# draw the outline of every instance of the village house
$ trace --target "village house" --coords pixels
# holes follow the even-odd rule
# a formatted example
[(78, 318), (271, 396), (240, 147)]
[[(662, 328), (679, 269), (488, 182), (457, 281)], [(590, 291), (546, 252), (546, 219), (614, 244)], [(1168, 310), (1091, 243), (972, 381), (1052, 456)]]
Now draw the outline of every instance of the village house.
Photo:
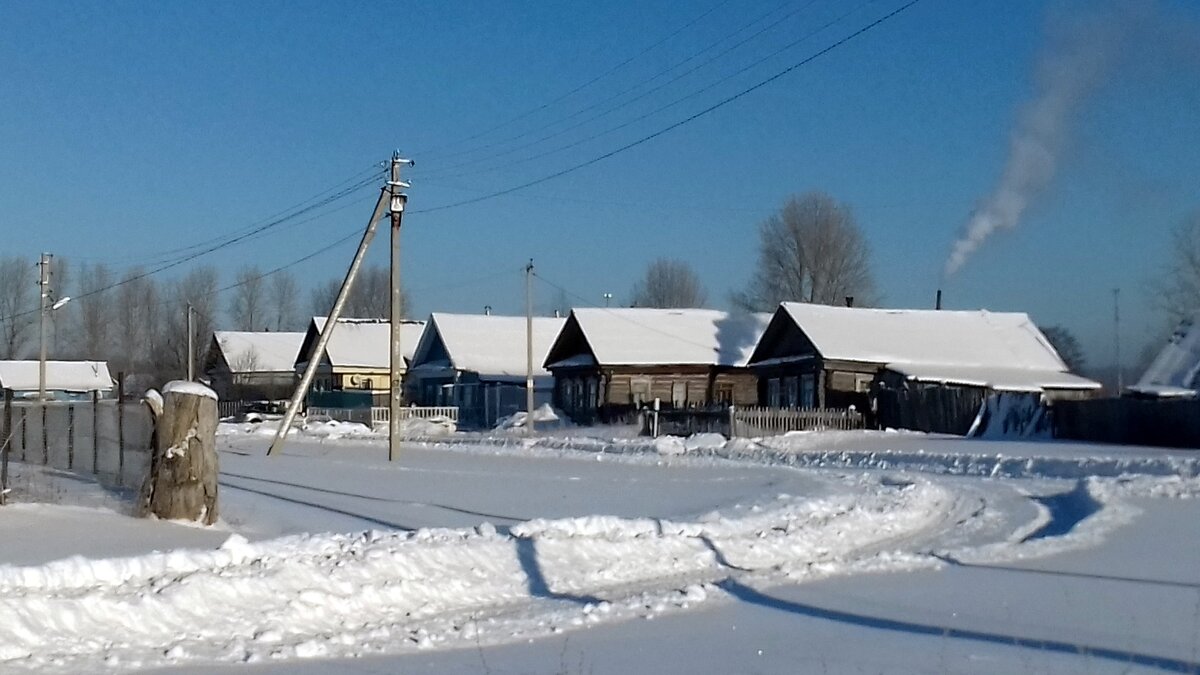
[(301, 332), (273, 332), (215, 331), (203, 361), (202, 371), (221, 400), (281, 400), (291, 397), (297, 381), (294, 366), (305, 334)]
[[(71, 361), (51, 360), (46, 362), (45, 384), (48, 400), (73, 401), (89, 400), (95, 395), (104, 398), (112, 398), (114, 390), (114, 382), (105, 361)], [(0, 392), (11, 392), (14, 399), (37, 399), (40, 391), (40, 377), (39, 360), (1, 360), (0, 365)]]
[(755, 403), (757, 396), (755, 375), (745, 365), (771, 315), (734, 314), (704, 309), (597, 308), (573, 310), (546, 357), (546, 367), (554, 376), (554, 403), (580, 424), (626, 418), (630, 412), (658, 400), (662, 409)]
[(784, 302), (775, 313), (749, 361), (759, 378), (759, 401), (765, 406), (785, 408), (857, 408), (862, 411), (872, 408), (872, 392), (880, 390), (963, 389), (981, 393), (1002, 391), (1038, 393), (1050, 399), (1089, 397), (1101, 387), (1097, 382), (1069, 373), (1066, 365), (1027, 314), (978, 311), (909, 310), (855, 308)]
[(1200, 316), (1184, 320), (1168, 339), (1166, 343), (1135, 384), (1128, 387), (1121, 395), (1142, 398), (1196, 398), (1200, 393)]
[[(475, 315), (434, 313), (426, 324), (410, 365), (407, 387), (411, 401), (424, 406), (457, 406), (459, 426), (491, 428), (502, 418), (524, 409), (526, 405), (527, 338), (527, 319), (522, 316)], [(534, 317), (532, 321), (534, 393), (536, 405), (552, 402), (553, 378), (542, 365), (551, 346), (566, 320), (562, 318)]]
[[(340, 318), (323, 355), (318, 356), (319, 362), (308, 399), (308, 405), (336, 408), (353, 408), (386, 405), (390, 384), (390, 321), (382, 319)], [(327, 321), (327, 317), (314, 317), (308, 327), (294, 364), (296, 373), (302, 373)], [(425, 325), (425, 321), (403, 320), (401, 328), (401, 344), (406, 366), (411, 359)]]

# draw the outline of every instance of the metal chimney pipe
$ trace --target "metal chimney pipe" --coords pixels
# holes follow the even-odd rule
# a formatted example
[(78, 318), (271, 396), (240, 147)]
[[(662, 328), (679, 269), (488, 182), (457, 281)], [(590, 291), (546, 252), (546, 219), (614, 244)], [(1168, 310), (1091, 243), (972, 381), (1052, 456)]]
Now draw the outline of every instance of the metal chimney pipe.
[(484, 309), (484, 313), (486, 317), (491, 315), (491, 311), (492, 309), (490, 305), (485, 305)]
[(938, 310), (942, 310), (942, 290), (938, 288), (936, 292), (935, 309)]
[(845, 296), (845, 306), (848, 307), (853, 307), (854, 305), (854, 296)]

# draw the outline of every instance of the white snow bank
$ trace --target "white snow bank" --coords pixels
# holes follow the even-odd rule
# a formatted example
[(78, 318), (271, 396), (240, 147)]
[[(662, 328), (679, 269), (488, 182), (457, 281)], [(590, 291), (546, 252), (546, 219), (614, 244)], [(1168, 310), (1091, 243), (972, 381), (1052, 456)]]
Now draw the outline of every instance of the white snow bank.
[(201, 383), (182, 380), (175, 380), (167, 383), (163, 388), (163, 395), (173, 393), (205, 397), (214, 400), (218, 400), (217, 394), (211, 389)]
[[(554, 410), (549, 403), (545, 403), (533, 410), (533, 419), (540, 429), (548, 427), (561, 428), (572, 426), (562, 412)], [(499, 420), (494, 429), (499, 430), (524, 428), (528, 414), (524, 411), (519, 411)]]
[(76, 672), (171, 665), (187, 661), (216, 662), (314, 656), (348, 656), (442, 645), (463, 646), (538, 636), (569, 626), (655, 614), (671, 603), (699, 602), (709, 595), (704, 584), (742, 572), (811, 574), (814, 564), (829, 572), (851, 567), (909, 535), (946, 524), (955, 498), (944, 489), (927, 484), (904, 487), (874, 485), (818, 501), (784, 498), (736, 518), (713, 515), (698, 523), (598, 517), (532, 521), (513, 529), (514, 536), (497, 534), (493, 528), (289, 537), (255, 544), (235, 535), (218, 550), (174, 552), (105, 560), (74, 558), (34, 567), (0, 567), (0, 669)]

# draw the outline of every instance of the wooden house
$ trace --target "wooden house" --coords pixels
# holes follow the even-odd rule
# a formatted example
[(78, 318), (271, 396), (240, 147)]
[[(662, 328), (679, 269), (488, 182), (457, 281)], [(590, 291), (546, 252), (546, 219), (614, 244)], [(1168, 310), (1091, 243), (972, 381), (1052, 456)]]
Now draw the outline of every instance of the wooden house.
[[(114, 390), (114, 383), (105, 361), (70, 361), (52, 360), (46, 362), (46, 374), (45, 383), (48, 400), (90, 400), (94, 394), (104, 398), (112, 398)], [(36, 360), (0, 360), (0, 393), (11, 391), (14, 399), (37, 399), (40, 391), (40, 362)]]
[[(323, 354), (317, 356), (319, 363), (309, 396), (309, 404), (331, 407), (369, 407), (373, 405), (386, 405), (390, 384), (390, 321), (383, 319), (340, 318)], [(327, 317), (314, 317), (308, 327), (294, 365), (296, 373), (302, 373), (327, 321)], [(425, 325), (424, 321), (404, 320), (402, 324), (401, 345), (406, 364), (411, 360)]]
[(877, 389), (955, 388), (976, 390), (1033, 392), (1051, 398), (1086, 398), (1101, 387), (1098, 383), (1071, 373), (1045, 337), (1026, 314), (979, 311), (907, 310), (855, 308), (786, 302), (777, 309), (748, 363), (758, 375), (758, 402), (769, 407), (842, 408), (853, 405), (860, 410), (871, 409), (871, 392)]
[[(527, 319), (523, 316), (474, 315), (434, 313), (427, 322), (413, 357), (407, 383), (410, 400), (424, 406), (457, 406), (459, 410), (459, 425), (463, 427), (492, 427), (502, 418), (526, 408)], [(533, 355), (535, 405), (552, 402), (553, 379), (543, 364), (551, 345), (566, 321), (562, 318), (534, 317), (532, 321)]]
[(598, 308), (573, 310), (546, 357), (546, 367), (554, 376), (554, 404), (581, 424), (618, 419), (658, 399), (662, 408), (681, 408), (754, 403), (757, 398), (755, 375), (745, 365), (770, 315), (732, 314), (720, 311), (701, 309)]
[(209, 380), (211, 387), (221, 400), (281, 400), (291, 397), (298, 379), (294, 367), (305, 334), (301, 332), (271, 332), (215, 331), (204, 358), (202, 371)]
[(1128, 387), (1121, 395), (1139, 398), (1197, 398), (1200, 394), (1200, 315), (1182, 322), (1169, 338), (1167, 342), (1135, 384)]

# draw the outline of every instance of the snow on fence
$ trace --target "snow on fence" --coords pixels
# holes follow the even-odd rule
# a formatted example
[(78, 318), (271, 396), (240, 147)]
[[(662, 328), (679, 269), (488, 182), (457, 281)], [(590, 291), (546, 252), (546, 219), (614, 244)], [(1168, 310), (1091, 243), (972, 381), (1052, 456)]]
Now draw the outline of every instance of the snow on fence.
[[(389, 422), (389, 408), (376, 406), (369, 408), (340, 408), (310, 407), (307, 414), (311, 417), (323, 416), (336, 420), (346, 422), (356, 422), (371, 426), (381, 425)], [(457, 424), (460, 410), (455, 406), (426, 406), (420, 407), (410, 406), (401, 408), (401, 420), (422, 419), (426, 420), (439, 419), (449, 419)]]
[(791, 431), (824, 430), (828, 429), (841, 430), (864, 429), (866, 425), (862, 414), (852, 409), (786, 409), (759, 407), (741, 407), (730, 409), (730, 437), (752, 437), (782, 434)]
[(40, 485), (50, 475), (42, 469), (57, 470), (91, 478), (108, 487), (138, 488), (147, 469), (153, 445), (154, 421), (149, 408), (141, 402), (119, 402), (114, 399), (75, 402), (57, 401), (13, 401), (0, 404), (0, 424), (4, 434), (0, 439), (0, 463), (5, 464), (0, 470), (6, 480), (4, 487), (18, 500), (39, 500)]

